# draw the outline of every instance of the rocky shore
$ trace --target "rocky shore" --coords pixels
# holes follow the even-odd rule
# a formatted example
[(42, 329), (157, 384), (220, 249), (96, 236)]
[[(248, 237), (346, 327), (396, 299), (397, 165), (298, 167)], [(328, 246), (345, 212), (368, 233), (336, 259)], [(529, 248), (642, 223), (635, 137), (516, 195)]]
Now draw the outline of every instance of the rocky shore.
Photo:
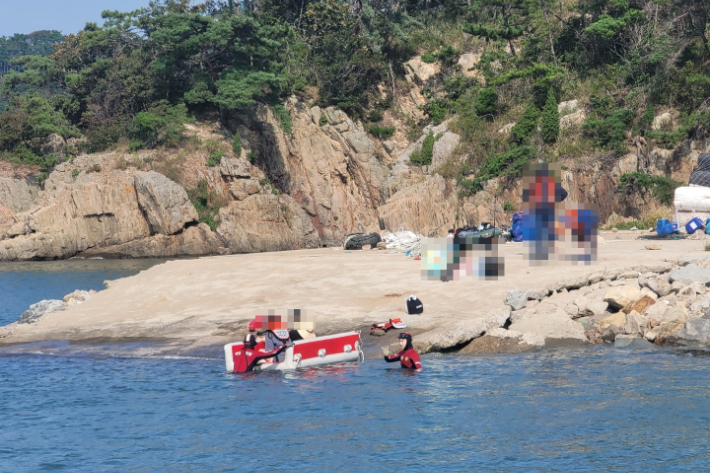
[[(523, 247), (519, 244), (505, 244), (506, 274), (497, 281), (464, 280), (445, 283), (420, 280), (419, 263), (390, 250), (348, 251), (334, 248), (176, 260), (159, 265), (131, 277), (107, 282), (108, 289), (95, 293), (74, 292), (58, 304), (64, 309), (32, 317), (32, 309), (22, 321), (0, 328), (0, 347), (46, 341), (58, 341), (115, 343), (133, 340), (153, 340), (160, 346), (155, 353), (184, 353), (213, 346), (216, 351), (222, 344), (240, 339), (253, 316), (270, 308), (307, 308), (316, 318), (319, 335), (360, 329), (370, 354), (395, 339), (369, 336), (369, 325), (400, 317), (415, 336), (415, 344), (421, 352), (456, 351), (463, 353), (495, 353), (591, 343), (613, 343), (619, 346), (655, 344), (699, 350), (710, 343), (710, 321), (705, 314), (710, 306), (710, 256), (700, 247), (701, 241), (682, 240), (665, 242), (661, 251), (645, 250), (646, 243), (621, 233), (601, 247), (597, 266), (553, 266), (531, 267), (522, 258)], [(425, 303), (424, 315), (405, 315), (404, 302), (409, 294), (415, 294)]]
[(516, 288), (507, 293), (506, 302), (512, 309), (507, 327), (494, 329), (462, 350), (464, 352), (511, 352), (545, 346), (554, 346), (556, 341), (571, 343), (610, 343), (622, 347), (632, 346), (641, 348), (652, 344), (706, 350), (710, 344), (710, 256), (693, 255), (681, 258), (677, 261), (637, 266), (627, 269), (605, 271), (558, 283), (555, 288), (550, 286), (526, 291)]

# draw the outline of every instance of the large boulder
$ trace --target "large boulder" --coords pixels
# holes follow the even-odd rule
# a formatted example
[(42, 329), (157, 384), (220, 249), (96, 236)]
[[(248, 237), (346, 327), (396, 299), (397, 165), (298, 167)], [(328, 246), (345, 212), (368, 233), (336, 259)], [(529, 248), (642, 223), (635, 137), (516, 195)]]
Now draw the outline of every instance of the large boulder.
[(644, 336), (646, 332), (651, 329), (650, 324), (649, 318), (645, 317), (638, 313), (634, 311), (626, 315), (625, 319), (624, 328), (624, 332), (627, 334), (637, 336)]
[(495, 328), (503, 327), (510, 318), (510, 311), (506, 309), (492, 313), (485, 317), (477, 317), (471, 320), (463, 321), (452, 325), (446, 330), (439, 330), (428, 332), (416, 337), (414, 341), (415, 348), (421, 353), (432, 351), (440, 351), (463, 344), (481, 336), (485, 333)]
[(137, 172), (134, 177), (135, 187), (139, 204), (149, 223), (153, 234), (171, 235), (179, 232), (189, 223), (197, 221), (198, 215), (184, 188), (157, 172), (152, 171), (148, 172)]
[(644, 278), (646, 277), (639, 278), (640, 285), (648, 289), (659, 296), (664, 297), (672, 292), (672, 286), (666, 276), (657, 276), (659, 277)]
[(458, 145), (460, 141), (460, 136), (450, 131), (447, 131), (434, 142), (431, 169), (435, 169), (444, 164)]
[(710, 319), (702, 317), (702, 318), (692, 319), (685, 323), (684, 328), (676, 332), (670, 337), (667, 338), (667, 342), (671, 344), (682, 345), (710, 345)]
[(224, 176), (246, 179), (251, 178), (253, 173), (253, 166), (247, 160), (233, 157), (223, 157), (220, 161), (220, 173)]
[(617, 286), (611, 288), (604, 296), (604, 301), (610, 304), (609, 305), (618, 309), (621, 309), (643, 297), (639, 289), (631, 286)]
[(620, 334), (615, 337), (614, 344), (615, 347), (624, 348), (630, 348), (647, 349), (652, 346), (648, 341), (643, 338), (633, 335), (626, 335)]
[[(558, 309), (552, 312), (535, 314), (516, 323), (510, 325), (509, 330), (515, 331), (523, 334), (523, 340), (534, 338), (540, 338), (544, 339), (546, 345), (554, 344), (563, 341), (569, 342), (586, 343), (587, 338), (582, 325), (570, 319), (569, 315), (563, 310)], [(528, 337), (524, 336), (528, 333)]]
[(679, 281), (687, 285), (690, 285), (697, 282), (707, 285), (706, 284), (710, 283), (710, 269), (703, 268), (693, 264), (689, 264), (684, 267), (673, 271), (669, 273), (669, 277), (672, 282)]
[(626, 306), (621, 310), (625, 313), (628, 314), (634, 311), (640, 314), (644, 314), (648, 308), (657, 302), (651, 297), (647, 295), (645, 295), (638, 300), (633, 302)]
[(466, 77), (476, 77), (478, 74), (478, 70), (477, 68), (481, 58), (482, 54), (480, 53), (464, 53), (459, 56), (457, 63), (461, 68), (461, 73)]
[(312, 219), (294, 199), (287, 195), (260, 194), (250, 196), (242, 201), (231, 202), (228, 206), (219, 209), (220, 223), (217, 232), (232, 252), (237, 253), (243, 253), (290, 250), (304, 248), (318, 247), (318, 234), (313, 224)]
[(653, 121), (651, 125), (652, 130), (659, 130), (667, 128), (672, 126), (673, 121), (672, 116), (668, 111), (655, 117), (654, 117)]

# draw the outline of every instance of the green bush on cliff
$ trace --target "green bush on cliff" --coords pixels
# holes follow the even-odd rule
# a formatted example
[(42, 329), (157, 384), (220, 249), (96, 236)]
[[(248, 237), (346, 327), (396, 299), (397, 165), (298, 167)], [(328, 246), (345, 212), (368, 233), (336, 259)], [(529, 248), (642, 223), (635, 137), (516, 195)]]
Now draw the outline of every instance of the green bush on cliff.
[(187, 191), (190, 200), (198, 213), (198, 220), (202, 223), (206, 223), (214, 232), (219, 224), (219, 217), (218, 213), (222, 203), (220, 197), (209, 189), (208, 181), (204, 180), (200, 180), (197, 184), (196, 188)]
[(473, 179), (467, 179), (459, 178), (459, 186), (463, 189), (463, 193), (469, 195), (481, 191), (485, 182), (493, 178), (509, 176), (519, 176), (524, 165), (532, 160), (538, 153), (537, 148), (530, 146), (515, 146), (507, 152), (493, 154), (486, 158), (481, 164)]
[(673, 201), (675, 189), (683, 184), (683, 183), (664, 176), (654, 176), (638, 171), (623, 174), (620, 178), (617, 188), (624, 191), (628, 194), (635, 194), (644, 195), (649, 192), (660, 202), (666, 205), (671, 205)]
[(373, 125), (368, 128), (369, 133), (381, 139), (388, 139), (394, 134), (396, 130), (394, 126), (386, 127), (382, 127), (378, 125)]
[(582, 128), (585, 135), (591, 139), (593, 144), (599, 149), (613, 152), (618, 156), (625, 154), (628, 146), (627, 131), (632, 127), (634, 115), (629, 109), (619, 109), (602, 118), (589, 118)]
[(440, 135), (435, 135), (433, 131), (429, 131), (427, 135), (423, 140), (421, 148), (412, 152), (410, 156), (410, 160), (411, 164), (419, 166), (426, 166), (431, 165), (433, 157), (433, 147), (435, 143), (440, 137)]

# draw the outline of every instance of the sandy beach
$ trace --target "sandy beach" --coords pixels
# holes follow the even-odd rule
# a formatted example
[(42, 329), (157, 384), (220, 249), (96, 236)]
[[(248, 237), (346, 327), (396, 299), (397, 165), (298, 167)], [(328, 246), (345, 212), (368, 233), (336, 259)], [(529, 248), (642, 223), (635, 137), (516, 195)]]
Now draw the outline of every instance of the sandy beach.
[[(467, 342), (494, 326), (508, 308), (504, 303), (507, 291), (515, 287), (525, 290), (561, 289), (566, 286), (579, 285), (595, 274), (613, 275), (629, 270), (642, 271), (662, 268), (684, 256), (705, 256), (703, 240), (660, 241), (662, 250), (646, 250), (649, 240), (636, 240), (638, 232), (605, 233), (605, 243), (600, 245), (598, 262), (590, 266), (565, 265), (532, 267), (523, 258), (524, 247), (519, 242), (503, 245), (506, 273), (496, 281), (466, 280), (447, 282), (421, 281), (420, 262), (393, 251), (347, 251), (334, 248), (210, 257), (188, 260), (175, 260), (153, 267), (134, 276), (109, 282), (106, 290), (101, 291), (90, 300), (60, 312), (49, 313), (33, 324), (11, 324), (0, 329), (0, 345), (17, 344), (45, 341), (99, 341), (103, 343), (148, 339), (159, 342), (164, 350), (186, 352), (200, 347), (215, 346), (241, 339), (246, 332), (248, 321), (269, 309), (306, 308), (315, 318), (319, 335), (362, 329), (365, 342), (381, 344), (386, 339), (368, 336), (370, 324), (400, 317), (417, 337), (421, 351), (447, 350)], [(417, 295), (425, 305), (424, 315), (408, 315), (404, 313), (405, 299), (411, 294)]]

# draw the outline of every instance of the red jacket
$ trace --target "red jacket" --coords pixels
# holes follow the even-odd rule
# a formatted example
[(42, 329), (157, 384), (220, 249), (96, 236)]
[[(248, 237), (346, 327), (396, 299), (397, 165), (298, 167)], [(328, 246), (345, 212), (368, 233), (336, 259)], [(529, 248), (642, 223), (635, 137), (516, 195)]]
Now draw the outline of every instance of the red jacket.
[(287, 348), (285, 344), (269, 352), (265, 352), (260, 350), (263, 346), (263, 342), (262, 344), (258, 344), (253, 348), (242, 347), (234, 351), (234, 372), (252, 372), (258, 361), (272, 357), (279, 353)]
[(413, 348), (407, 350), (403, 350), (396, 354), (390, 355), (384, 357), (385, 361), (390, 362), (400, 361), (402, 369), (403, 368), (421, 370), (422, 366), (419, 355)]

